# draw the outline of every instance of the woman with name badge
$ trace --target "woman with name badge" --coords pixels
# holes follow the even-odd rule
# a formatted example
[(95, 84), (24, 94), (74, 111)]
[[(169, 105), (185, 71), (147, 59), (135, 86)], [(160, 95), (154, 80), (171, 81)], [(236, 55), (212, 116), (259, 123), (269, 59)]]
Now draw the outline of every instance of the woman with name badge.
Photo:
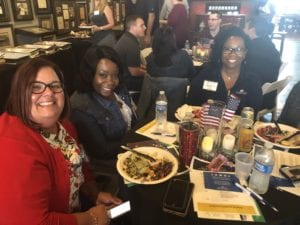
[(92, 30), (93, 34), (92, 41), (94, 45), (107, 45), (113, 47), (116, 42), (116, 38), (114, 33), (112, 30), (113, 26), (115, 25), (113, 16), (113, 12), (109, 5), (108, 4), (107, 0), (92, 0), (91, 5), (90, 19), (92, 26)]
[(188, 94), (187, 103), (191, 105), (201, 105), (209, 99), (219, 100), (227, 102), (228, 96), (233, 95), (240, 99), (240, 103), (236, 112), (236, 114), (240, 114), (241, 110), (246, 106), (253, 107), (256, 113), (260, 109), (262, 101), (262, 92), (260, 83), (254, 79), (254, 75), (245, 70), (244, 66), (246, 62), (246, 58), (248, 42), (248, 39), (244, 32), (238, 27), (230, 27), (221, 31), (220, 32), (215, 39), (215, 43), (213, 47), (210, 63), (207, 64), (192, 81), (190, 89)]

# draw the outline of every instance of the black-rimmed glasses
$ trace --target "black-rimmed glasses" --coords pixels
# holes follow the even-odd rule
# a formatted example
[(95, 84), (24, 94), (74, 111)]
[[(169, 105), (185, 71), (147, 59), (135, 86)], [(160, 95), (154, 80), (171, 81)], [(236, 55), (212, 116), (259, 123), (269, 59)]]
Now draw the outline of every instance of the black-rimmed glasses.
[(229, 54), (234, 53), (238, 55), (242, 55), (245, 51), (245, 48), (232, 48), (224, 47), (223, 50), (223, 54)]
[(38, 81), (34, 81), (36, 82), (32, 82), (31, 87), (31, 92), (35, 94), (39, 94), (43, 93), (46, 89), (48, 87), (54, 93), (59, 93), (63, 92), (64, 88), (62, 83), (57, 81), (52, 82), (48, 84)]

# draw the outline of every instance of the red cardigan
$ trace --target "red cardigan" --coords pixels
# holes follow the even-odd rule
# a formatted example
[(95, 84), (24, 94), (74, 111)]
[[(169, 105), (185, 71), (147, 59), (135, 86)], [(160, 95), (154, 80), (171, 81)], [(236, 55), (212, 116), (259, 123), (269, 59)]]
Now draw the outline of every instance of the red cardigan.
[[(75, 217), (68, 213), (70, 185), (68, 166), (61, 152), (53, 150), (45, 140), (41, 137), (39, 133), (27, 127), (16, 117), (5, 113), (0, 116), (0, 177), (1, 181), (0, 190), (0, 224), (12, 225), (16, 224), (33, 225), (41, 224), (54, 225), (77, 225)], [(77, 138), (75, 128), (69, 123), (63, 123), (63, 125), (72, 137)], [(86, 180), (91, 178), (87, 176), (87, 168), (83, 166), (83, 170)]]

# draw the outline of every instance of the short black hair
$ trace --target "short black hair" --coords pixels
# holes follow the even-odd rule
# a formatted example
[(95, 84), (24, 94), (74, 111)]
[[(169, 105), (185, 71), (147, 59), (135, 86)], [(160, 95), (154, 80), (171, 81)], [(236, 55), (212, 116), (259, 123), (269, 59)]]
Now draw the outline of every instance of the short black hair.
[(152, 45), (153, 54), (155, 63), (159, 66), (163, 67), (164, 66), (169, 66), (172, 64), (171, 60), (171, 56), (177, 51), (176, 38), (173, 30), (172, 27), (168, 26), (165, 26), (158, 28), (154, 33)]
[(77, 89), (82, 92), (91, 92), (94, 90), (93, 85), (93, 81), (96, 71), (97, 66), (100, 60), (104, 59), (108, 59), (117, 65), (119, 72), (119, 79), (121, 84), (123, 70), (122, 68), (122, 64), (118, 54), (117, 53), (112, 47), (106, 46), (102, 45), (104, 46), (94, 46), (89, 48), (85, 54), (84, 57), (81, 62), (80, 67), (80, 77), (79, 81), (77, 85)]
[(141, 16), (137, 15), (130, 15), (126, 17), (125, 22), (125, 30), (128, 31), (129, 31), (130, 27), (137, 21), (137, 19), (141, 18), (139, 19), (143, 19)]
[(213, 48), (212, 46), (211, 61), (213, 63), (220, 64), (221, 62), (222, 53), (225, 42), (231, 37), (233, 36), (242, 38), (244, 40), (245, 48), (248, 49), (249, 47), (249, 38), (240, 27), (234, 26), (227, 26), (227, 27), (220, 30), (220, 31), (215, 38), (214, 41)]
[(211, 12), (210, 10), (208, 14), (210, 15), (213, 14), (217, 14), (219, 19), (222, 19), (222, 13), (221, 12), (216, 10), (212, 10)]

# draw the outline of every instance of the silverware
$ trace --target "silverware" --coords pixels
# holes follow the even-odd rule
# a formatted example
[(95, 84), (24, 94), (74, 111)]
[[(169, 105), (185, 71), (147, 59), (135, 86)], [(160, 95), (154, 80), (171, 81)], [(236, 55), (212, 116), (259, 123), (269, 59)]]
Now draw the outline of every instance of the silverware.
[(300, 130), (297, 131), (289, 136), (284, 138), (280, 140), (280, 142), (285, 141), (286, 141), (299, 134), (300, 134)]
[(171, 134), (158, 132), (151, 132), (151, 134), (156, 135), (158, 135), (168, 137), (175, 137), (176, 135), (175, 134)]
[(156, 160), (156, 159), (148, 155), (135, 150), (126, 146), (122, 145), (120, 147), (128, 151), (130, 151), (150, 161), (151, 162), (155, 162)]
[(283, 132), (280, 127), (277, 121), (274, 121), (274, 123), (276, 126), (278, 130), (279, 135), (280, 134), (283, 134)]

